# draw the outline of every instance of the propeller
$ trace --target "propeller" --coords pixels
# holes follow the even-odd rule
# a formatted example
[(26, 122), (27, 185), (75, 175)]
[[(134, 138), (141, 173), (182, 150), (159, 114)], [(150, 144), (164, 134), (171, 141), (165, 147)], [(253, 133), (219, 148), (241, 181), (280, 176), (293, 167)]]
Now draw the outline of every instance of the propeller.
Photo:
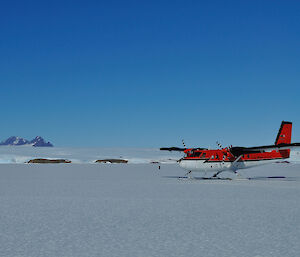
[(219, 143), (221, 142), (216, 141), (216, 143), (220, 149), (223, 149), (223, 146)]

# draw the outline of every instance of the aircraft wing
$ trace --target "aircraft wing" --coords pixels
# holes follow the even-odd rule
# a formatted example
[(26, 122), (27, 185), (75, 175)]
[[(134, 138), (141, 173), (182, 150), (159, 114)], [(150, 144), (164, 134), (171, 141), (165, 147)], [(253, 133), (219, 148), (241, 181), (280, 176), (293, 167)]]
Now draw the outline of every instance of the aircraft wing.
[(172, 147), (164, 147), (160, 148), (160, 150), (171, 151), (182, 151), (186, 150), (186, 148)]
[(258, 153), (269, 152), (275, 150), (279, 151), (277, 150), (295, 149), (299, 147), (300, 147), (300, 143), (296, 143), (286, 144), (282, 143), (284, 144), (272, 145), (261, 146), (251, 147), (232, 147), (231, 146), (230, 151), (233, 155), (237, 156), (245, 154)]
[(160, 149), (160, 150), (173, 151), (182, 151), (189, 150), (193, 151), (198, 150), (207, 150), (207, 148), (199, 148), (201, 147), (195, 148), (187, 148), (171, 147), (163, 147), (161, 148)]

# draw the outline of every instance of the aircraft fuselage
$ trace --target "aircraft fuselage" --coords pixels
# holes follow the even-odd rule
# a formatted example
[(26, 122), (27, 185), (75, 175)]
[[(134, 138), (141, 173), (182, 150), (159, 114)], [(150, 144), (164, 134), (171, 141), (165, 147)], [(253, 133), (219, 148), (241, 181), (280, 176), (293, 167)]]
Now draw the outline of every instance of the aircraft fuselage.
[(213, 173), (225, 171), (232, 171), (234, 172), (239, 169), (245, 169), (284, 160), (289, 158), (290, 150), (283, 150), (259, 153), (254, 153), (242, 155), (239, 159), (231, 155), (231, 153), (225, 149), (215, 150), (194, 150), (186, 151), (186, 156), (179, 161), (179, 165), (183, 168), (189, 171), (195, 171), (207, 173)]

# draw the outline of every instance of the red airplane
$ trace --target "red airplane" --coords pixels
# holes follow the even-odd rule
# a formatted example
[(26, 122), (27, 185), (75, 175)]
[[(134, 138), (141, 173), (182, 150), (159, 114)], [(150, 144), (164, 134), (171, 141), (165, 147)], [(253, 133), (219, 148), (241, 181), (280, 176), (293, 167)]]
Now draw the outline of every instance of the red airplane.
[(212, 175), (211, 178), (219, 178), (216, 176), (225, 171), (230, 171), (236, 174), (238, 169), (244, 169), (256, 166), (284, 160), (290, 158), (290, 150), (297, 147), (300, 147), (300, 143), (291, 143), (292, 126), (292, 122), (282, 121), (281, 126), (277, 135), (274, 145), (270, 145), (251, 147), (228, 147), (222, 148), (220, 144), (217, 143), (221, 149), (210, 150), (205, 148), (180, 148), (176, 147), (160, 148), (160, 150), (177, 151), (182, 151), (186, 155), (178, 161), (181, 167), (189, 171), (186, 175), (190, 174), (193, 171), (203, 172), (206, 177), (207, 172)]

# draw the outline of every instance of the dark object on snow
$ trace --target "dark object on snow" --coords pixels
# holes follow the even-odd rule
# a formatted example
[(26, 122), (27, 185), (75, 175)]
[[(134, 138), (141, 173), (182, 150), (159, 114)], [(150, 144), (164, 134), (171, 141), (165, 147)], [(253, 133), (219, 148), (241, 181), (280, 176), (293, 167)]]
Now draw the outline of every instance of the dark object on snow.
[(118, 159), (105, 159), (101, 160), (96, 160), (95, 163), (128, 163), (128, 160)]
[(30, 163), (37, 163), (46, 164), (51, 163), (49, 164), (65, 163), (71, 163), (71, 161), (62, 159), (33, 159), (27, 162)]

